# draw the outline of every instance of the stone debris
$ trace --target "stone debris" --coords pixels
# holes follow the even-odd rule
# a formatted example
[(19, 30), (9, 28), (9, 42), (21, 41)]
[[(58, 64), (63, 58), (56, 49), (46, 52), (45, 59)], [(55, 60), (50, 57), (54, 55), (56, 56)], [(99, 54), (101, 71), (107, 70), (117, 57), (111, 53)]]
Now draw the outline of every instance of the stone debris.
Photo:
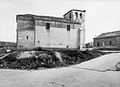
[(72, 65), (80, 63), (84, 61), (86, 61), (94, 58), (104, 54), (104, 53), (97, 51), (83, 51), (67, 50), (60, 50), (56, 52), (57, 51), (51, 50), (43, 50), (37, 51), (39, 50), (35, 51), (36, 50), (32, 51), (34, 50), (30, 51), (18, 51), (10, 52), (9, 55), (3, 56), (5, 57), (0, 58), (0, 68), (4, 68), (17, 69), (33, 69), (48, 68), (59, 67)]

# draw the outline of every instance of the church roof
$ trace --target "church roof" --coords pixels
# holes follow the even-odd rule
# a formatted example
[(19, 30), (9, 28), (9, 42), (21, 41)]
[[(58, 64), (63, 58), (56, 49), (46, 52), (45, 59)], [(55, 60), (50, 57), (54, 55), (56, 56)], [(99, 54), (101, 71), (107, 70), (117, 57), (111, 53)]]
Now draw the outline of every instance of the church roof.
[(73, 9), (69, 11), (62, 16), (64, 16), (69, 13), (69, 12), (74, 11), (86, 12), (86, 10), (81, 10)]
[(73, 22), (62, 17), (58, 17), (48, 16), (41, 16), (30, 14), (26, 14), (24, 15), (17, 15), (16, 18), (18, 20), (35, 20), (33, 19), (38, 20), (50, 21), (63, 22), (67, 23), (71, 23), (80, 24), (77, 22)]
[(103, 33), (96, 37), (94, 38), (104, 38), (111, 37), (115, 37), (120, 36), (120, 31), (112, 31), (114, 32), (109, 32)]

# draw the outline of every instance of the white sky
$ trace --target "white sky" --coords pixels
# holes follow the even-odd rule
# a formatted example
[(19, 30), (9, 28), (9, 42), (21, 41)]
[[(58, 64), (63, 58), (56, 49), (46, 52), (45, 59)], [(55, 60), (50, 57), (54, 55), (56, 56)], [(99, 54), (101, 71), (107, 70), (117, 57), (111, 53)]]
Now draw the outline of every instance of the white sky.
[(104, 32), (106, 32), (120, 30), (120, 1), (118, 0), (0, 0), (0, 39), (1, 41), (5, 41), (16, 42), (16, 15), (19, 14), (34, 14), (39, 15), (54, 16), (61, 17), (68, 11), (72, 9), (85, 10), (86, 10), (86, 23), (85, 21), (86, 27), (86, 42), (94, 41), (93, 40), (93, 38), (98, 35)]

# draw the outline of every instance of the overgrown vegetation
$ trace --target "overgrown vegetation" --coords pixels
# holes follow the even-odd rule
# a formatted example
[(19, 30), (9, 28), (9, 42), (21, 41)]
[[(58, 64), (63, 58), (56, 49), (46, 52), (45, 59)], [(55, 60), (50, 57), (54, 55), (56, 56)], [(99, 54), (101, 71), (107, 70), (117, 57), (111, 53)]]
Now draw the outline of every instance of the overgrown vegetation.
[[(38, 50), (30, 51), (14, 51), (9, 54), (10, 55), (3, 57), (5, 58), (0, 59), (0, 68), (4, 68), (17, 69), (37, 69), (45, 67), (43, 68), (49, 68), (58, 67), (67, 66), (75, 64), (78, 64), (82, 62), (87, 61), (89, 60), (105, 54), (106, 53), (104, 53), (97, 51), (93, 50), (91, 51), (87, 50), (85, 51), (69, 50), (61, 50), (57, 51), (61, 54), (62, 61), (60, 61), (60, 59), (55, 55), (55, 51), (53, 50), (48, 50), (36, 49)], [(26, 52), (31, 56), (27, 57), (26, 56), (24, 57), (20, 57), (21, 55), (25, 53)]]

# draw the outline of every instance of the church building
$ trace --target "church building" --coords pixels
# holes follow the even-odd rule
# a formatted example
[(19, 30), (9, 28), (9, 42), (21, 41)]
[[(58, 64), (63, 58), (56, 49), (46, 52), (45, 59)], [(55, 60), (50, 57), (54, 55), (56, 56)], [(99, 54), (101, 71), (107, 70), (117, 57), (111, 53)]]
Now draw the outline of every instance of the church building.
[(80, 10), (72, 9), (63, 15), (63, 17), (60, 17), (44, 16), (30, 14), (26, 14), (22, 15), (20, 14), (16, 16), (17, 28), (17, 47), (20, 48), (33, 48), (37, 47), (46, 48), (57, 48), (74, 49), (79, 49), (79, 50), (85, 47), (85, 10)]

